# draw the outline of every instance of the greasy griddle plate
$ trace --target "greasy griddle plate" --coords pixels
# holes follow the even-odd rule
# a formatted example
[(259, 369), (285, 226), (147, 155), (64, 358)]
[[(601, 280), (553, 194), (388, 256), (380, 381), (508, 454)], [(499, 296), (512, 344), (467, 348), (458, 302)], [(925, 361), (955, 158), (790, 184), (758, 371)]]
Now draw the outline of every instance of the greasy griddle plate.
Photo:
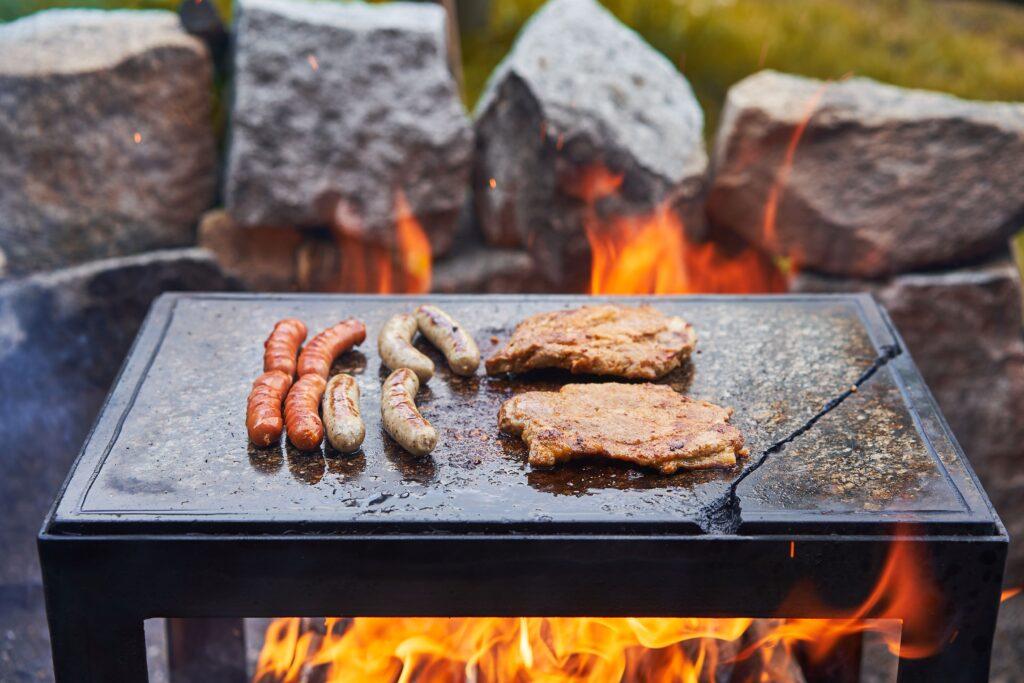
[[(435, 349), (420, 343), (439, 369), (417, 398), (422, 410), (440, 432), (440, 444), (430, 456), (418, 459), (402, 451), (382, 430), (379, 411), (380, 383), (386, 374), (376, 351), (376, 336), (388, 316), (411, 309), (419, 299), (314, 296), (179, 295), (158, 303), (88, 444), (57, 513), (55, 528), (71, 530), (105, 522), (138, 527), (222, 523), (231, 528), (250, 523), (267, 530), (325, 529), (340, 532), (440, 529), (511, 530), (541, 526), (568, 530), (646, 527), (696, 532), (694, 521), (737, 475), (738, 469), (665, 475), (591, 460), (542, 471), (527, 466), (524, 444), (497, 431), (496, 416), (501, 402), (519, 391), (556, 388), (565, 381), (588, 381), (557, 370), (507, 378), (453, 376)], [(829, 399), (853, 383), (878, 354), (878, 347), (894, 341), (869, 299), (854, 297), (693, 298), (651, 299), (660, 310), (691, 320), (700, 338), (693, 362), (663, 380), (692, 396), (736, 408), (733, 421), (745, 436), (753, 458), (805, 422)], [(989, 516), (939, 421), (920, 430), (901, 393), (895, 362), (878, 373), (864, 388), (743, 483), (739, 490), (745, 523), (865, 519), (883, 521), (912, 513), (962, 521)], [(340, 359), (334, 368), (357, 375), (367, 436), (361, 451), (353, 455), (298, 452), (289, 445), (257, 450), (247, 444), (244, 414), (250, 383), (260, 372), (263, 340), (275, 321), (289, 315), (303, 319), (313, 333), (345, 317), (360, 317), (368, 326), (368, 342)], [(516, 323), (531, 314), (596, 301), (570, 297), (432, 297), (473, 332), (485, 358), (507, 339)]]

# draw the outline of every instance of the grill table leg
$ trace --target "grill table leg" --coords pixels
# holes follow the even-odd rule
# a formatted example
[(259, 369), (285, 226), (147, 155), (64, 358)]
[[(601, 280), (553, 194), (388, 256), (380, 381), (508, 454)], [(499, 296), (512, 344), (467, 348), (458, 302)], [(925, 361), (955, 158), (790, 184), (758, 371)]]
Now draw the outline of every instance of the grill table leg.
[(48, 544), (40, 539), (39, 547), (56, 683), (148, 683), (148, 679), (143, 612), (138, 611), (131, 601), (130, 577), (118, 576), (102, 555), (70, 544)]
[[(109, 614), (72, 613), (76, 609), (60, 601), (50, 608), (51, 598), (47, 595), (48, 619), (56, 683), (146, 683), (148, 679), (143, 621)], [(60, 616), (53, 613), (57, 609), (61, 611)]]
[(961, 683), (986, 683), (989, 679), (990, 662), (996, 623), (1001, 597), (1001, 582), (1006, 553), (1006, 545), (976, 543), (964, 543), (966, 547), (959, 554), (951, 555), (935, 550), (933, 573), (940, 578), (940, 588), (949, 606), (947, 614), (933, 614), (934, 619), (948, 624), (946, 641), (939, 651), (930, 657), (919, 659), (899, 659), (898, 683), (932, 683), (938, 681)]
[(956, 621), (957, 627), (941, 651), (932, 657), (921, 659), (899, 659), (897, 683), (932, 683), (936, 681), (954, 681), (968, 683), (986, 683), (989, 679), (990, 661), (999, 602), (998, 595), (981, 595), (975, 601), (965, 601)]

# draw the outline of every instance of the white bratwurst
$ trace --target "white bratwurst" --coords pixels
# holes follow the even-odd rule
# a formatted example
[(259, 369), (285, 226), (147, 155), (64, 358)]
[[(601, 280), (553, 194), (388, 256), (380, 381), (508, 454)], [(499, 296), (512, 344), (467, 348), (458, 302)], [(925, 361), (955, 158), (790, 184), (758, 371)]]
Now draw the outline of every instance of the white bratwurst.
[(437, 432), (420, 413), (416, 406), (414, 398), (419, 388), (419, 382), (414, 372), (407, 368), (398, 368), (385, 381), (382, 388), (381, 404), (383, 424), (388, 434), (406, 450), (415, 455), (425, 455), (431, 452), (437, 444), (438, 438)]
[(400, 314), (392, 317), (386, 322), (381, 331), (378, 340), (378, 349), (382, 360), (389, 369), (409, 368), (414, 372), (419, 380), (425, 382), (432, 377), (434, 370), (434, 365), (431, 360), (412, 345), (412, 339), (417, 330), (417, 318), (410, 314)]
[(342, 453), (350, 453), (359, 449), (365, 437), (365, 428), (359, 408), (359, 389), (356, 379), (351, 375), (340, 373), (331, 378), (327, 385), (322, 404), (322, 414), (327, 439), (333, 448)]
[(439, 307), (431, 305), (421, 305), (415, 310), (416, 320), (421, 333), (446, 356), (449, 365), (455, 373), (464, 376), (470, 376), (474, 374), (480, 362), (480, 352), (471, 335), (456, 321)]

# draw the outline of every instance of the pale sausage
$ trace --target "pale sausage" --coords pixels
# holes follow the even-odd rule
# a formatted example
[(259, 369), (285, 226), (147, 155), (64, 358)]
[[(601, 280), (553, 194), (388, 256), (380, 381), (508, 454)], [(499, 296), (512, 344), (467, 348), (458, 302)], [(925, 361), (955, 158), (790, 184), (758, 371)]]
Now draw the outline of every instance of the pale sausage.
[(406, 450), (415, 455), (425, 455), (432, 451), (437, 444), (438, 436), (436, 431), (417, 409), (414, 398), (419, 387), (419, 382), (414, 372), (407, 368), (401, 368), (396, 370), (386, 379), (382, 388), (381, 406), (384, 429)]
[(392, 317), (385, 323), (378, 338), (378, 349), (382, 360), (389, 369), (396, 370), (403, 367), (411, 369), (422, 383), (432, 378), (434, 370), (434, 363), (429, 358), (414, 347), (411, 341), (417, 330), (417, 318), (410, 314), (400, 314)]
[(323, 422), (327, 439), (333, 448), (342, 453), (350, 453), (359, 449), (365, 437), (365, 427), (361, 417), (359, 405), (359, 389), (356, 379), (351, 375), (340, 373), (331, 378), (327, 384), (322, 406)]
[(444, 354), (452, 371), (463, 376), (472, 376), (476, 371), (480, 362), (480, 352), (475, 342), (462, 325), (437, 306), (429, 305), (421, 305), (416, 310), (415, 315), (420, 332)]

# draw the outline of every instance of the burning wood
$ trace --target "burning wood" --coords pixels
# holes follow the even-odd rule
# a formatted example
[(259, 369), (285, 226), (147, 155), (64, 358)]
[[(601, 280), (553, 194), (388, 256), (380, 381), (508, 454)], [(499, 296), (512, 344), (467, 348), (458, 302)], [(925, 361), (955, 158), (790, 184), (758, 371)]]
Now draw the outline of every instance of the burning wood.
[(395, 208), (394, 247), (378, 244), (367, 238), (358, 216), (340, 204), (335, 214), (334, 234), (340, 255), (341, 267), (337, 291), (359, 293), (400, 293), (421, 294), (430, 291), (432, 270), (430, 242), (422, 226), (413, 213), (403, 192), (399, 190), (395, 193), (394, 204)]
[(726, 236), (702, 242), (694, 242), (688, 237), (682, 218), (669, 199), (647, 214), (603, 216), (602, 201), (619, 193), (624, 177), (601, 166), (583, 168), (563, 189), (585, 203), (583, 223), (591, 252), (590, 294), (770, 293), (786, 291), (786, 284), (781, 272), (763, 253)]

